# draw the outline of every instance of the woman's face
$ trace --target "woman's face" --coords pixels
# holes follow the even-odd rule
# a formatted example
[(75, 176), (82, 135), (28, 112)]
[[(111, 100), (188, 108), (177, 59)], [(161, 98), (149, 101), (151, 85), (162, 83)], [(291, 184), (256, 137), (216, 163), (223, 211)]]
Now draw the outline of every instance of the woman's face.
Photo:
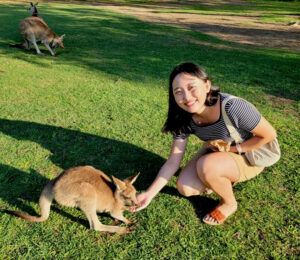
[(209, 80), (205, 81), (187, 73), (179, 73), (174, 79), (172, 85), (174, 98), (179, 107), (186, 111), (190, 113), (195, 113), (200, 114), (205, 108), (205, 102), (207, 94), (210, 90), (211, 86), (211, 82)]

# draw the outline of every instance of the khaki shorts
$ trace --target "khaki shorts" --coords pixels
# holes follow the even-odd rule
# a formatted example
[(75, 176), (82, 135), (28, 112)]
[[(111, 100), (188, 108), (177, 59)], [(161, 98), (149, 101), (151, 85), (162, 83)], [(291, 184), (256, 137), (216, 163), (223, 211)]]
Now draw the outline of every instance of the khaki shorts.
[[(251, 166), (245, 156), (246, 155), (240, 155), (235, 153), (229, 152), (228, 153), (232, 158), (235, 162), (239, 171), (239, 180), (235, 182), (235, 184), (237, 183), (246, 181), (251, 179), (255, 177), (263, 171), (264, 167)], [(197, 154), (197, 158), (198, 158), (208, 153), (208, 150), (205, 148), (201, 148)]]
[(249, 163), (245, 156), (246, 155), (241, 155), (234, 153), (229, 152), (228, 154), (233, 158), (239, 170), (239, 175), (240, 173), (239, 180), (235, 183), (242, 182), (243, 182), (251, 179), (255, 177), (263, 171), (264, 167), (252, 166)]

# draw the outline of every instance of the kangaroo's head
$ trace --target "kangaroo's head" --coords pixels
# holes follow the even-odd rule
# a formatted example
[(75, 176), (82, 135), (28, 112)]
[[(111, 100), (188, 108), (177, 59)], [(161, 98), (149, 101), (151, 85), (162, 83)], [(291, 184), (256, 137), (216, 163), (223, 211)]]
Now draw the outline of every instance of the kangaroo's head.
[(136, 180), (139, 174), (132, 176), (122, 181), (113, 176), (112, 177), (113, 181), (115, 184), (116, 185), (115, 198), (120, 201), (126, 206), (131, 206), (138, 205), (138, 202), (136, 196), (136, 190), (133, 185), (133, 184)]
[(38, 5), (38, 1), (36, 4), (34, 4), (31, 2), (30, 1), (30, 5), (28, 9), (28, 10), (32, 17), (33, 16), (38, 16), (38, 11), (36, 6)]
[(52, 48), (55, 49), (58, 47), (64, 48), (63, 40), (65, 36), (65, 34), (61, 35), (63, 36), (58, 36), (54, 37), (54, 38), (51, 45)]

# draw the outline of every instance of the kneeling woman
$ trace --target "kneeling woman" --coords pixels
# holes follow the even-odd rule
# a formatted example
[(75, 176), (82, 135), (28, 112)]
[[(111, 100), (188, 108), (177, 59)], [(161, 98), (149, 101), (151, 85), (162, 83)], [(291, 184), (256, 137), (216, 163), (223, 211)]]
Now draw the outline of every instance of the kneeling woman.
[[(251, 166), (243, 153), (258, 148), (276, 138), (276, 132), (266, 119), (262, 117), (253, 105), (240, 98), (233, 98), (227, 101), (224, 109), (233, 126), (244, 141), (239, 144), (231, 144), (229, 152), (215, 152), (206, 153), (207, 149), (201, 149), (188, 163), (180, 174), (177, 183), (177, 188), (180, 193), (185, 196), (199, 195), (209, 190), (214, 191), (221, 199), (220, 204), (211, 212), (204, 217), (203, 221), (208, 224), (215, 225), (221, 224), (232, 214), (237, 210), (237, 203), (233, 191), (233, 184), (247, 180), (262, 172), (263, 167)], [(189, 135), (194, 134), (204, 141), (220, 139), (227, 141), (233, 141), (222, 114), (222, 102), (230, 95), (220, 92), (218, 88), (212, 86), (208, 76), (202, 68), (192, 63), (184, 63), (174, 67), (169, 80), (169, 107), (168, 116), (162, 131), (173, 134), (173, 141), (170, 155), (160, 170), (156, 178), (147, 191), (138, 195), (138, 200), (141, 206), (137, 210), (145, 208), (155, 196), (167, 183), (179, 168), (185, 151)]]

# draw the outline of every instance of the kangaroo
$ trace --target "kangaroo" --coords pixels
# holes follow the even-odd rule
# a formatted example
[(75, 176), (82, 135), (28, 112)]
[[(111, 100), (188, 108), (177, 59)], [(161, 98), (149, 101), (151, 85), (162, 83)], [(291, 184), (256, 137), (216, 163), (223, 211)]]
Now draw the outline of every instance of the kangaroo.
[[(37, 9), (38, 2), (35, 4), (34, 5), (31, 1), (30, 3), (30, 5), (27, 9), (27, 10), (30, 14), (31, 16), (35, 17), (39, 17), (39, 13)], [(26, 38), (23, 43), (14, 44), (10, 44), (10, 47), (25, 49), (30, 49), (31, 44)]]
[[(31, 16), (36, 17), (40, 16), (39, 15), (37, 8), (38, 2), (35, 4), (34, 5), (31, 1), (30, 4), (30, 5), (28, 9), (27, 9)], [(31, 45), (29, 41), (26, 38), (24, 42), (22, 43), (24, 44), (18, 45), (18, 44), (14, 47), (20, 47), (24, 49), (30, 49), (30, 45)]]
[[(42, 53), (39, 48), (37, 44), (37, 41), (41, 41), (46, 47), (48, 49), (52, 56), (55, 56), (55, 49), (58, 47), (64, 48), (63, 41), (65, 35), (59, 36), (54, 33), (49, 27), (43, 19), (37, 16), (31, 16), (24, 19), (20, 22), (20, 31), (24, 38), (27, 43), (26, 49), (30, 49), (31, 44), (33, 44), (36, 50), (37, 54), (42, 55)], [(20, 47), (18, 46), (12, 46), (15, 47)], [(51, 43), (51, 48), (50, 46)]]
[(112, 217), (129, 225), (131, 222), (123, 216), (123, 211), (128, 210), (130, 206), (134, 206), (138, 204), (136, 196), (136, 190), (133, 185), (139, 174), (130, 177), (122, 181), (112, 176), (112, 181), (107, 175), (91, 166), (81, 166), (68, 169), (49, 182), (44, 188), (40, 196), (39, 203), (41, 214), (39, 218), (20, 211), (6, 211), (9, 213), (31, 222), (42, 222), (48, 219), (50, 213), (50, 209), (53, 199), (59, 204), (64, 206), (80, 208), (85, 214), (89, 222), (90, 228), (99, 231), (123, 234), (129, 232), (129, 228), (102, 224), (97, 217), (97, 212), (109, 212)]
[(38, 2), (35, 4), (34, 5), (31, 1), (30, 3), (30, 8), (29, 6), (28, 10), (31, 15), (31, 16), (35, 16), (35, 17), (39, 16), (37, 8)]

